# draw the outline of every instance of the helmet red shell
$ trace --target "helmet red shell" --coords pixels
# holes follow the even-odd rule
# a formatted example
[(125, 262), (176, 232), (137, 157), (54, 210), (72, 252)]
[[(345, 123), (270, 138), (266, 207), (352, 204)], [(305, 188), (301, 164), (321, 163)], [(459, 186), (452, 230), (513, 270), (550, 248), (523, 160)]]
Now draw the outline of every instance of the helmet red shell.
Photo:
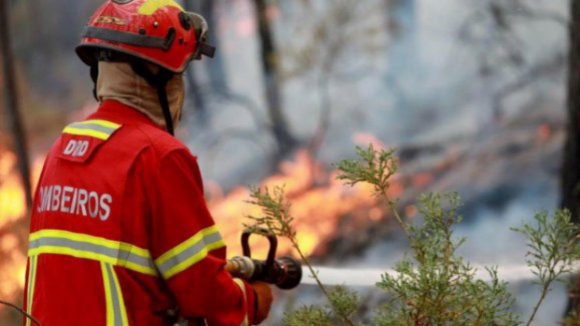
[(172, 0), (109, 0), (94, 13), (85, 29), (81, 43), (76, 49), (78, 55), (87, 65), (94, 65), (97, 61), (95, 49), (109, 49), (133, 56), (158, 65), (175, 73), (180, 73), (184, 71), (191, 60), (199, 57), (202, 44), (199, 39), (201, 33), (196, 33), (196, 28), (191, 14), (185, 13), (181, 6)]

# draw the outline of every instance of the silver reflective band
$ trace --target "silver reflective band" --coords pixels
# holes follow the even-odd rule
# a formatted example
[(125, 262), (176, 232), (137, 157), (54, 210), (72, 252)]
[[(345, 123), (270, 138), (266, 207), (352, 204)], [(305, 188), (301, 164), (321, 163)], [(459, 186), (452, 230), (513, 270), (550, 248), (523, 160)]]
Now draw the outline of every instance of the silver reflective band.
[[(33, 301), (36, 277), (37, 257), (29, 257), (29, 264), (30, 262), (28, 273), (28, 282), (27, 301), (26, 308), (27, 313), (32, 314), (32, 305)], [(26, 322), (25, 326), (31, 326), (31, 318), (26, 318)]]
[(101, 265), (105, 289), (106, 311), (107, 326), (127, 326), (128, 324), (125, 306), (123, 298), (116, 274), (112, 266), (109, 264), (101, 262)]
[(74, 123), (69, 125), (65, 128), (70, 128), (82, 130), (91, 130), (100, 132), (105, 134), (110, 135), (116, 130), (119, 128), (114, 128), (95, 123)]
[[(220, 247), (223, 242), (222, 238), (219, 232), (214, 232), (204, 236), (182, 251), (158, 265), (159, 270), (166, 279), (174, 275), (183, 269), (178, 267), (183, 264), (190, 266), (204, 258), (208, 251)], [(187, 260), (191, 262), (191, 264), (186, 264)]]
[(45, 236), (30, 241), (29, 246), (29, 251), (31, 255), (44, 253), (63, 254), (73, 256), (79, 258), (83, 258), (101, 261), (151, 275), (157, 275), (157, 271), (153, 261), (149, 258), (137, 255), (123, 248), (113, 248), (93, 243), (80, 241), (52, 236)]

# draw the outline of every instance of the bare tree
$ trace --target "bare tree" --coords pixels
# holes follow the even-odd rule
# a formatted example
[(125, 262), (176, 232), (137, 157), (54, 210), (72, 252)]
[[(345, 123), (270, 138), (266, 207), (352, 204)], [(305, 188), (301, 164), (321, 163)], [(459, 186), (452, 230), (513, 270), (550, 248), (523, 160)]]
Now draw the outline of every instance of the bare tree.
[(259, 33), (261, 49), (261, 60), (263, 68), (268, 113), (271, 121), (271, 130), (278, 145), (278, 156), (282, 157), (296, 146), (297, 141), (291, 132), (282, 108), (280, 85), (279, 64), (279, 55), (274, 41), (271, 24), (267, 12), (267, 5), (266, 0), (254, 0), (257, 20), (259, 25)]
[[(266, 0), (252, 0), (258, 27), (259, 59), (263, 69), (266, 104), (266, 117), (257, 109), (259, 105), (243, 94), (238, 94), (227, 89), (211, 89), (212, 96), (209, 101), (225, 101), (239, 106), (249, 112), (255, 123), (257, 130), (248, 130), (235, 127), (219, 132), (219, 141), (226, 141), (234, 135), (256, 143), (262, 130), (268, 130), (275, 147), (275, 156), (272, 163), (273, 167), (277, 167), (277, 160), (281, 159), (300, 143), (293, 131), (285, 115), (281, 93), (281, 87), (292, 78), (314, 78), (315, 87), (309, 95), (319, 96), (320, 105), (312, 108), (312, 112), (319, 112), (319, 120), (311, 139), (305, 142), (309, 149), (313, 152), (320, 148), (330, 124), (332, 105), (331, 85), (338, 81), (350, 83), (376, 72), (365, 56), (359, 53), (372, 52), (379, 53), (367, 41), (380, 33), (384, 33), (384, 26), (374, 20), (368, 27), (369, 13), (376, 13), (382, 0), (377, 0), (372, 3), (353, 0), (339, 0), (331, 2), (315, 4), (309, 0), (297, 2), (274, 2), (270, 3)], [(275, 19), (279, 19), (280, 25), (274, 26)], [(381, 15), (374, 14), (375, 19)]]
[(557, 24), (564, 30), (567, 25), (567, 18), (558, 13), (551, 11), (536, 4), (532, 1), (518, 0), (510, 1), (492, 0), (476, 1), (478, 6), (473, 12), (467, 16), (459, 30), (459, 41), (469, 46), (469, 55), (474, 57), (478, 65), (479, 76), (486, 82), (487, 95), (495, 122), (502, 119), (503, 113), (503, 102), (512, 95), (527, 89), (537, 81), (562, 73), (566, 56), (565, 49), (554, 49), (550, 55), (539, 59), (530, 59), (518, 25), (534, 23), (545, 21)]
[(416, 85), (417, 73), (420, 69), (418, 57), (417, 23), (416, 0), (386, 0), (388, 23), (388, 31), (391, 36), (391, 40), (389, 44), (387, 82), (397, 110), (401, 112), (409, 110), (408, 89), (407, 91), (400, 81), (410, 78)]
[(224, 90), (228, 89), (226, 70), (224, 66), (223, 51), (219, 51), (220, 47), (220, 39), (218, 36), (218, 20), (217, 14), (219, 9), (218, 5), (221, 3), (223, 5), (227, 5), (228, 1), (222, 2), (215, 0), (202, 0), (198, 2), (198, 10), (206, 19), (210, 27), (209, 36), (210, 41), (213, 45), (217, 46), (218, 50), (215, 55), (211, 60), (205, 60), (206, 69), (209, 77), (210, 83), (212, 89)]
[[(207, 122), (208, 117), (207, 110), (207, 104), (205, 98), (203, 94), (194, 69), (188, 69), (185, 74), (186, 79), (189, 89), (192, 94), (194, 100), (195, 110), (197, 116), (203, 123)], [(197, 9), (193, 0), (184, 0), (184, 9), (187, 11), (196, 11)]]
[(332, 88), (341, 82), (348, 83), (353, 83), (377, 73), (376, 69), (373, 65), (373, 54), (381, 52), (385, 49), (378, 44), (377, 36), (384, 33), (383, 24), (384, 20), (377, 20), (380, 5), (378, 1), (337, 0), (323, 5), (306, 0), (301, 2), (292, 2), (284, 3), (286, 13), (282, 14), (284, 20), (282, 24), (293, 31), (286, 32), (281, 57), (285, 64), (282, 70), (283, 81), (288, 81), (295, 78), (307, 79), (313, 76), (316, 93), (319, 99), (319, 108), (312, 108), (313, 112), (319, 111), (318, 124), (308, 144), (308, 148), (313, 154), (321, 147), (327, 132), (331, 125), (331, 111), (336, 108), (332, 95)]
[(204, 65), (206, 69), (209, 80), (209, 85), (202, 85), (205, 83), (201, 81), (200, 75), (196, 73), (199, 69), (188, 69), (186, 73), (186, 79), (190, 90), (192, 94), (197, 115), (201, 122), (205, 124), (209, 118), (209, 114), (208, 109), (210, 100), (208, 94), (213, 93), (227, 93), (228, 89), (224, 65), (222, 52), (219, 45), (219, 38), (217, 34), (216, 4), (217, 0), (202, 0), (198, 1), (190, 0), (184, 0), (184, 10), (196, 12), (202, 15), (207, 21), (210, 27), (208, 37), (211, 44), (218, 48), (213, 58), (205, 60), (195, 65)]
[[(480, 72), (484, 77), (497, 73), (499, 68), (512, 69), (517, 77), (504, 84), (491, 95), (495, 119), (501, 118), (502, 101), (511, 95), (528, 88), (536, 81), (559, 72), (565, 66), (567, 58), (567, 115), (566, 140), (564, 145), (562, 167), (560, 176), (561, 196), (561, 207), (570, 210), (573, 222), (580, 223), (580, 156), (580, 76), (578, 72), (580, 68), (580, 1), (572, 0), (569, 5), (570, 19), (558, 13), (532, 7), (533, 2), (524, 0), (504, 1), (488, 0), (485, 6), (467, 18), (460, 34), (463, 41), (474, 42), (470, 29), (482, 24), (493, 25), (487, 29), (493, 40), (481, 44), (485, 51), (480, 51)], [(562, 26), (568, 33), (568, 52), (557, 50), (549, 57), (530, 63), (526, 58), (526, 52), (514, 30), (515, 19), (530, 22), (549, 21)], [(572, 317), (565, 325), (580, 325), (580, 320), (573, 311), (580, 311), (580, 276), (574, 276), (572, 285), (569, 289), (568, 303), (565, 314)]]

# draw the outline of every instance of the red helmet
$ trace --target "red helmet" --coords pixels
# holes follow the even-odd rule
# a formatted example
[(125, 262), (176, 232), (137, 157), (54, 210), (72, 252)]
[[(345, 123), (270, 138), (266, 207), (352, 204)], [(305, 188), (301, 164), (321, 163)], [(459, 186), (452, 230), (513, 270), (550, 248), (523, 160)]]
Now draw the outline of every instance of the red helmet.
[(75, 50), (83, 62), (91, 66), (97, 63), (97, 50), (107, 49), (133, 56), (158, 65), (174, 73), (181, 73), (186, 69), (189, 62), (194, 59), (201, 59), (201, 55), (212, 57), (216, 49), (206, 43), (207, 23), (201, 16), (194, 13), (185, 12), (179, 4), (172, 0), (109, 0), (100, 7), (91, 18), (83, 33), (81, 44)]

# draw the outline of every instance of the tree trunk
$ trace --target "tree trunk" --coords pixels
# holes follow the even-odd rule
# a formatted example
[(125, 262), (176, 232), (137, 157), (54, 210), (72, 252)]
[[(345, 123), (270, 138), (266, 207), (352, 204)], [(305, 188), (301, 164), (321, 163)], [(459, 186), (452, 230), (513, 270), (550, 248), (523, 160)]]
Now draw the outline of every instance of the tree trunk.
[[(194, 104), (195, 113), (198, 119), (205, 125), (208, 121), (208, 115), (205, 98), (201, 91), (199, 83), (195, 74), (195, 70), (196, 62), (192, 62), (190, 67), (185, 73), (185, 75), (189, 90), (192, 93)], [(194, 12), (198, 10), (195, 5), (193, 0), (184, 0), (184, 10)], [(208, 23), (211, 31), (212, 26)]]
[[(224, 91), (228, 89), (226, 73), (222, 52), (220, 49), (220, 40), (217, 33), (218, 19), (216, 15), (216, 0), (201, 0), (198, 5), (200, 14), (206, 18), (209, 28), (209, 39), (212, 45), (216, 46), (218, 50), (216, 52), (215, 56), (210, 60), (206, 60), (205, 64), (211, 85), (212, 90)], [(228, 0), (225, 5), (228, 5)]]
[(29, 163), (26, 139), (18, 106), (18, 99), (14, 68), (14, 60), (12, 51), (8, 18), (8, 4), (6, 0), (0, 0), (0, 49), (1, 53), (5, 87), (5, 108), (7, 115), (7, 121), (12, 129), (14, 149), (18, 158), (18, 167), (21, 175), (22, 183), (24, 188), (27, 207), (29, 212), (32, 206), (32, 192)]
[[(568, 87), (567, 112), (568, 110), (567, 128), (567, 137), (565, 142), (561, 184), (562, 200), (561, 207), (568, 209), (571, 213), (572, 220), (576, 223), (580, 223), (579, 215), (580, 211), (580, 112), (580, 0), (574, 0), (570, 1), (569, 48)], [(580, 276), (576, 275), (570, 290), (567, 309), (567, 314), (575, 310), (580, 313)], [(580, 320), (572, 322), (573, 325), (580, 325)]]
[(283, 156), (291, 150), (296, 145), (296, 141), (290, 132), (286, 119), (282, 111), (279, 76), (278, 75), (278, 54), (273, 40), (271, 28), (267, 15), (267, 6), (264, 0), (255, 0), (256, 15), (259, 25), (259, 32), (261, 48), (261, 57), (263, 68), (268, 112), (271, 122), (272, 132), (278, 145), (278, 151), (279, 157)]

